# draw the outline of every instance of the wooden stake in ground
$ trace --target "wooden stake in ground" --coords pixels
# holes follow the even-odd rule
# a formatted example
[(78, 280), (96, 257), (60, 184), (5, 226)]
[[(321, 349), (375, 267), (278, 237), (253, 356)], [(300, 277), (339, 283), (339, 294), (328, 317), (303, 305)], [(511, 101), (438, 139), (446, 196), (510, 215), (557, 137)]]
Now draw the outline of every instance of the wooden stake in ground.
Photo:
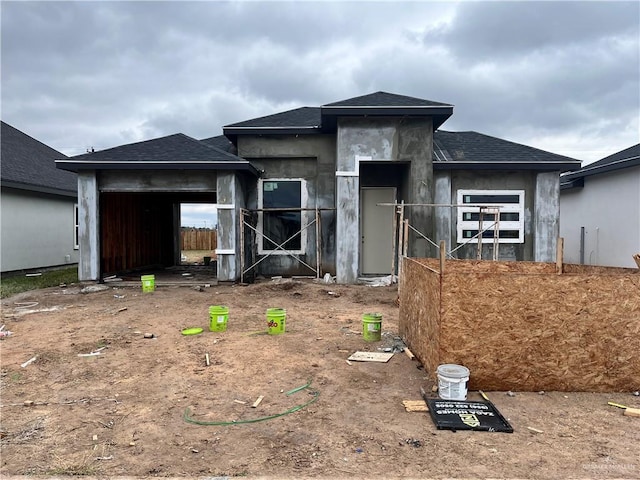
[(412, 360), (414, 360), (416, 358), (415, 356), (408, 347), (405, 347), (404, 350), (405, 354)]
[(627, 406), (612, 402), (608, 402), (608, 405), (613, 406), (620, 408), (624, 410), (623, 415), (628, 416), (636, 417), (640, 417), (640, 409), (627, 407)]

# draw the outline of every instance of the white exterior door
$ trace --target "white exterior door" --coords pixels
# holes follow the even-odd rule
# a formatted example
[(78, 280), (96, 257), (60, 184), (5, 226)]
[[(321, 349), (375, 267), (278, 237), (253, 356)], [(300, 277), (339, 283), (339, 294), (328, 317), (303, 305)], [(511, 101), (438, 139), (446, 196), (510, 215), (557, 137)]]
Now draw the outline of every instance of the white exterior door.
[(394, 203), (396, 198), (396, 189), (391, 187), (382, 187), (378, 188), (362, 188), (361, 193), (361, 275), (390, 275), (393, 255), (393, 220), (394, 208), (390, 206), (377, 206), (381, 203)]

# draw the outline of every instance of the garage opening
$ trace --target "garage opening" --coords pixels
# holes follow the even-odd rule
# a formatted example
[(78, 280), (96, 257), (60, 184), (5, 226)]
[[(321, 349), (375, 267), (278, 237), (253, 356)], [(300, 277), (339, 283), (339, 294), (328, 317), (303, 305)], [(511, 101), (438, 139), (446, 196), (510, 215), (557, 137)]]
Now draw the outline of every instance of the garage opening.
[[(216, 205), (216, 192), (197, 193), (193, 192), (100, 192), (100, 263), (102, 276), (144, 271), (149, 272), (182, 267), (181, 211), (183, 205)], [(207, 227), (215, 228), (215, 216), (207, 217)], [(216, 245), (212, 245), (207, 251), (214, 252)], [(204, 268), (204, 257), (199, 263)]]

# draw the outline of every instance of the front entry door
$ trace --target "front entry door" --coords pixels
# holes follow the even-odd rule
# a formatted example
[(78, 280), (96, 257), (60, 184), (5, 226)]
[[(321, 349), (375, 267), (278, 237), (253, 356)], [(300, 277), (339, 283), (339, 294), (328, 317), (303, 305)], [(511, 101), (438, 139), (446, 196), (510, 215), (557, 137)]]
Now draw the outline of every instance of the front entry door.
[(378, 206), (379, 203), (394, 203), (396, 199), (396, 189), (391, 187), (361, 189), (361, 275), (389, 275), (391, 270), (393, 251), (392, 237), (394, 206)]

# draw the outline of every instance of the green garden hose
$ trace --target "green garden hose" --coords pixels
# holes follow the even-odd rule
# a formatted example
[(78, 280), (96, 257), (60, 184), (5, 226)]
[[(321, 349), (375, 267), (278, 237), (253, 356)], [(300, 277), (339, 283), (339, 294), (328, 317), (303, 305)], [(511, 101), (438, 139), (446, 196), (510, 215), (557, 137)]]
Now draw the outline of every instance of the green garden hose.
[(197, 425), (212, 426), (223, 426), (243, 424), (255, 423), (272, 419), (284, 416), (298, 411), (317, 401), (319, 397), (319, 391), (310, 388), (311, 380), (306, 384), (285, 393), (288, 396), (303, 390), (308, 390), (313, 397), (313, 398), (305, 403), (297, 405), (283, 412), (263, 417), (253, 419), (226, 421), (201, 421), (193, 419), (189, 407), (185, 409), (183, 416), (184, 421)]

